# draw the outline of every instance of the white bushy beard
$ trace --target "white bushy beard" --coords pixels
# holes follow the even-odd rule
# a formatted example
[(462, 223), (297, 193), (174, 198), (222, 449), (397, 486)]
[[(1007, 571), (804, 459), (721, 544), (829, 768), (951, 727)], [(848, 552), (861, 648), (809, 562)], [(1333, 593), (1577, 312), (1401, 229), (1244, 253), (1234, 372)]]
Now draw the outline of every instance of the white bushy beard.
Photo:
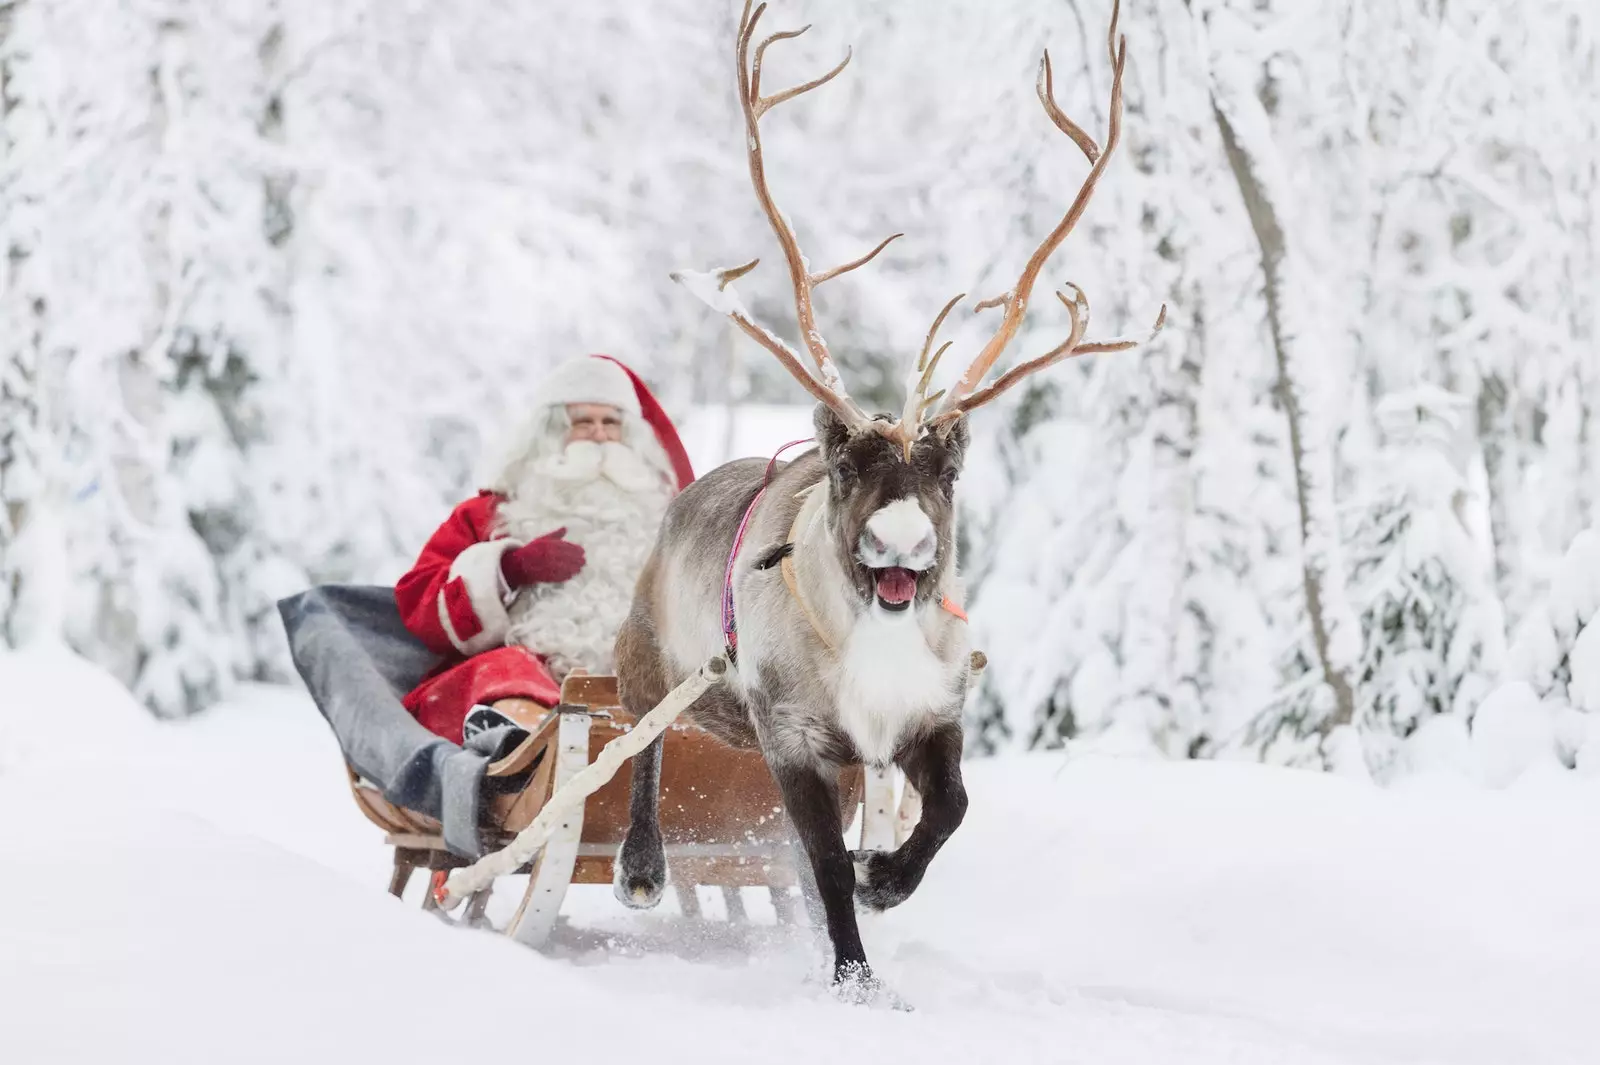
[(496, 532), (523, 543), (565, 526), (567, 539), (585, 549), (585, 567), (566, 583), (537, 583), (518, 592), (509, 609), (511, 623), (506, 643), (520, 644), (546, 657), (547, 665), (558, 682), (577, 667), (599, 675), (614, 671), (614, 640), (631, 607), (635, 584), (655, 540), (660, 521), (674, 489), (662, 472), (624, 443), (575, 441), (558, 454), (528, 463), (519, 484), (498, 507)]

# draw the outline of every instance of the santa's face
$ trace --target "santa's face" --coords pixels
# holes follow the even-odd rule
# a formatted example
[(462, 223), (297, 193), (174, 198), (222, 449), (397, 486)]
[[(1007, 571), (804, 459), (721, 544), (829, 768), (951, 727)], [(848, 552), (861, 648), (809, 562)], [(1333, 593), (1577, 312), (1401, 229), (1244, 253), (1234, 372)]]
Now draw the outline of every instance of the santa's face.
[(575, 403), (565, 405), (569, 428), (564, 442), (569, 444), (580, 440), (598, 443), (620, 442), (623, 434), (623, 418), (620, 409), (610, 405), (587, 403)]

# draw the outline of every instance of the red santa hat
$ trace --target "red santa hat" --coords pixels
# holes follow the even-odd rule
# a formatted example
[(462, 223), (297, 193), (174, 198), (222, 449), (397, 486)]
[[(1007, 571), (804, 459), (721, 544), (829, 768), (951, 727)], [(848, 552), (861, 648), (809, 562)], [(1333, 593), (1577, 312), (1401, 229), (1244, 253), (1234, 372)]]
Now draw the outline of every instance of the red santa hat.
[(539, 399), (546, 404), (592, 403), (612, 406), (641, 419), (650, 426), (671, 463), (680, 491), (695, 479), (692, 466), (675, 428), (658, 401), (640, 377), (619, 360), (605, 354), (594, 354), (562, 363), (541, 385)]

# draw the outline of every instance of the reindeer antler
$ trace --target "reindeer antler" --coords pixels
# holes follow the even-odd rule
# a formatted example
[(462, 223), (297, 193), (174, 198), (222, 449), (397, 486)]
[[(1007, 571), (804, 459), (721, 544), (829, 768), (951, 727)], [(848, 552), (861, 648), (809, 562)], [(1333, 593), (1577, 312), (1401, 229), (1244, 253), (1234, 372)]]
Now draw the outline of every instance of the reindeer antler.
[[(1063, 218), (1032, 253), (1015, 285), (1004, 294), (978, 303), (974, 311), (1004, 307), (999, 327), (949, 391), (927, 395), (940, 358), (951, 344), (932, 349), (938, 330), (964, 294), (951, 299), (936, 317), (907, 379), (907, 398), (899, 421), (869, 418), (850, 397), (816, 324), (812, 298), (816, 286), (866, 264), (902, 234), (892, 234), (862, 256), (826, 271), (811, 272), (792, 226), (777, 205), (767, 184), (759, 121), (769, 109), (830, 82), (850, 62), (850, 51), (832, 70), (812, 80), (769, 95), (761, 95), (761, 79), (765, 51), (775, 42), (799, 37), (811, 27), (777, 32), (760, 41), (751, 57), (750, 46), (767, 4), (745, 0), (736, 43), (739, 95), (747, 133), (747, 158), (754, 190), (783, 251), (793, 290), (800, 335), (818, 373), (810, 373), (799, 355), (780, 338), (752, 319), (728, 283), (752, 270), (760, 260), (708, 272), (679, 271), (671, 275), (775, 355), (783, 366), (820, 402), (831, 408), (852, 430), (871, 428), (902, 445), (908, 461), (913, 443), (927, 427), (943, 427), (999, 395), (1026, 376), (1075, 355), (1124, 350), (1137, 346), (1143, 340), (1083, 341), (1090, 314), (1086, 295), (1075, 285), (1067, 284), (1073, 295), (1057, 292), (1072, 319), (1068, 339), (1050, 351), (1016, 366), (986, 388), (977, 389), (1021, 326), (1037, 276), (1083, 215), (1120, 137), (1126, 40), (1117, 33), (1121, 0), (1114, 0), (1107, 42), (1113, 70), (1107, 139), (1103, 149), (1061, 109), (1054, 99), (1052, 64), (1047, 50), (1040, 65), (1036, 91), (1049, 119), (1081, 149), (1092, 167)], [(1151, 335), (1165, 322), (1163, 305)]]
[[(1015, 367), (986, 388), (977, 389), (1017, 332), (1025, 316), (1034, 284), (1047, 261), (1072, 231), (1087, 208), (1099, 180), (1121, 139), (1122, 91), (1127, 39), (1117, 33), (1121, 0), (1114, 0), (1107, 44), (1113, 71), (1106, 142), (1103, 148), (1062, 110), (1054, 99), (1053, 70), (1047, 49), (1040, 63), (1036, 91), (1049, 119), (1081, 149), (1092, 167), (1065, 214), (1029, 257), (1016, 284), (1008, 292), (977, 304), (975, 310), (1004, 307), (1003, 317), (994, 333), (946, 395), (929, 425), (944, 426), (996, 397), (1025, 377), (1075, 355), (1125, 350), (1139, 345), (1149, 338), (1091, 342), (1082, 340), (1090, 318), (1087, 296), (1075, 285), (1068, 283), (1072, 296), (1058, 290), (1057, 295), (1066, 306), (1072, 323), (1068, 338), (1055, 348)], [(1164, 325), (1166, 309), (1163, 304), (1149, 337)]]
[(802, 341), (817, 369), (820, 379), (805, 368), (797, 354), (768, 329), (753, 321), (726, 284), (754, 267), (756, 260), (741, 267), (704, 274), (679, 272), (671, 276), (685, 283), (715, 309), (729, 315), (742, 330), (778, 357), (782, 365), (818, 400), (831, 408), (852, 429), (885, 424), (869, 418), (849, 395), (817, 325), (811, 296), (817, 286), (866, 264), (903, 233), (892, 234), (862, 256), (827, 270), (812, 273), (791, 225), (775, 201), (767, 182), (759, 123), (767, 110), (823, 85), (841, 73), (851, 58), (849, 51), (833, 69), (817, 78), (770, 95), (761, 94), (762, 68), (766, 49), (777, 41), (796, 38), (811, 28), (777, 32), (760, 41), (751, 57), (750, 48), (757, 25), (766, 10), (766, 2), (752, 9), (752, 0), (744, 0), (736, 46), (739, 96), (746, 127), (748, 165), (756, 195), (784, 254), (794, 293), (796, 314)]

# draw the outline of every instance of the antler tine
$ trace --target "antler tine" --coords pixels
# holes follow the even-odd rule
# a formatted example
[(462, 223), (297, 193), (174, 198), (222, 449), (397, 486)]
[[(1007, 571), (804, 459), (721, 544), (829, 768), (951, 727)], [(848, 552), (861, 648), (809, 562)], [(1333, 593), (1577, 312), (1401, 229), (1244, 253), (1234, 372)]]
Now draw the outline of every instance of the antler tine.
[(777, 41), (797, 38), (801, 36), (811, 28), (809, 24), (796, 30), (782, 31), (772, 34), (766, 38), (757, 46), (752, 64), (752, 95), (755, 100), (760, 100), (760, 77), (766, 49)]
[(813, 288), (842, 274), (855, 269), (869, 262), (879, 254), (888, 244), (905, 235), (902, 233), (896, 233), (885, 238), (875, 247), (871, 251), (856, 259), (819, 274), (811, 274), (808, 279)]
[[(1127, 39), (1118, 33), (1121, 0), (1114, 0), (1107, 43), (1111, 55), (1112, 73), (1107, 135), (1103, 148), (1099, 147), (1053, 103), (1053, 72), (1047, 57), (1041, 64), (1038, 91), (1048, 116), (1091, 160), (1091, 168), (1063, 217), (1038, 246), (1025, 265), (1016, 285), (1004, 296), (977, 305), (980, 310), (992, 305), (1005, 308), (1001, 323), (962, 375), (949, 389), (934, 421), (941, 425), (990, 400), (1023, 377), (1080, 351), (1083, 324), (1076, 310), (1087, 311), (1086, 301), (1074, 285), (1079, 298), (1067, 304), (1073, 315), (1073, 331), (1065, 344), (1011, 370), (993, 387), (976, 390), (1015, 335), (1027, 311), (1033, 285), (1046, 262), (1076, 226), (1083, 215), (1120, 140)], [(1084, 347), (1082, 353), (1097, 349)]]
[[(918, 383), (918, 393), (925, 395), (938, 365), (943, 355), (952, 345), (954, 341), (946, 341), (935, 353), (924, 370), (921, 378)], [(943, 389), (939, 394), (943, 395)]]
[(1102, 152), (1091, 136), (1066, 115), (1054, 98), (1053, 87), (1053, 72), (1049, 52), (1045, 49), (1040, 63), (1036, 89), (1040, 101), (1051, 121), (1081, 149), (1092, 165)]
[(1138, 347), (1153, 340), (1164, 326), (1168, 307), (1163, 303), (1159, 311), (1156, 321), (1143, 337), (1133, 338), (1119, 338), (1107, 341), (1081, 343), (1075, 346), (1072, 355), (1118, 352)]
[[(755, 101), (755, 117), (759, 118), (774, 107), (784, 102), (832, 82), (845, 67), (850, 65), (851, 49), (846, 47), (845, 58), (838, 60), (838, 66), (818, 78), (813, 78), (808, 82), (788, 88), (780, 93), (774, 93), (769, 96), (763, 96)], [(774, 41), (782, 34), (773, 34)], [(766, 40), (762, 45), (768, 45), (772, 40)]]
[(1119, 66), (1121, 62), (1118, 55), (1118, 49), (1119, 41), (1125, 49), (1125, 36), (1118, 34), (1118, 29), (1120, 14), (1120, 0), (1113, 0), (1113, 8), (1107, 34), (1108, 56), (1114, 66)]
[[(928, 355), (937, 334), (947, 316), (960, 301), (965, 298), (966, 293), (960, 293), (950, 299), (936, 317), (929, 330), (917, 361), (917, 369), (920, 373), (928, 368)], [(941, 355), (944, 348), (940, 348)]]
[[(719, 291), (723, 290), (732, 282), (752, 271), (760, 262), (759, 257), (739, 266), (720, 269), (714, 272), (718, 282), (717, 286)], [(676, 279), (676, 275), (672, 275)]]
[(946, 342), (929, 360), (929, 353), (937, 334), (947, 316), (967, 293), (960, 293), (949, 300), (933, 321), (920, 352), (907, 377), (905, 403), (896, 434), (908, 453), (919, 431), (922, 415), (928, 403), (927, 390), (939, 361), (952, 342)]
[[(756, 6), (752, 16), (752, 0), (745, 0), (736, 37), (736, 48), (741, 74), (745, 66), (744, 60), (749, 41), (753, 35), (757, 24), (767, 8), (765, 1)], [(741, 77), (741, 90), (747, 89)]]
[(852, 58), (852, 50), (847, 48), (846, 55), (834, 68), (820, 77), (769, 96), (762, 97), (756, 101), (756, 113), (758, 117), (769, 109), (804, 93), (819, 87), (831, 80), (844, 70)]

